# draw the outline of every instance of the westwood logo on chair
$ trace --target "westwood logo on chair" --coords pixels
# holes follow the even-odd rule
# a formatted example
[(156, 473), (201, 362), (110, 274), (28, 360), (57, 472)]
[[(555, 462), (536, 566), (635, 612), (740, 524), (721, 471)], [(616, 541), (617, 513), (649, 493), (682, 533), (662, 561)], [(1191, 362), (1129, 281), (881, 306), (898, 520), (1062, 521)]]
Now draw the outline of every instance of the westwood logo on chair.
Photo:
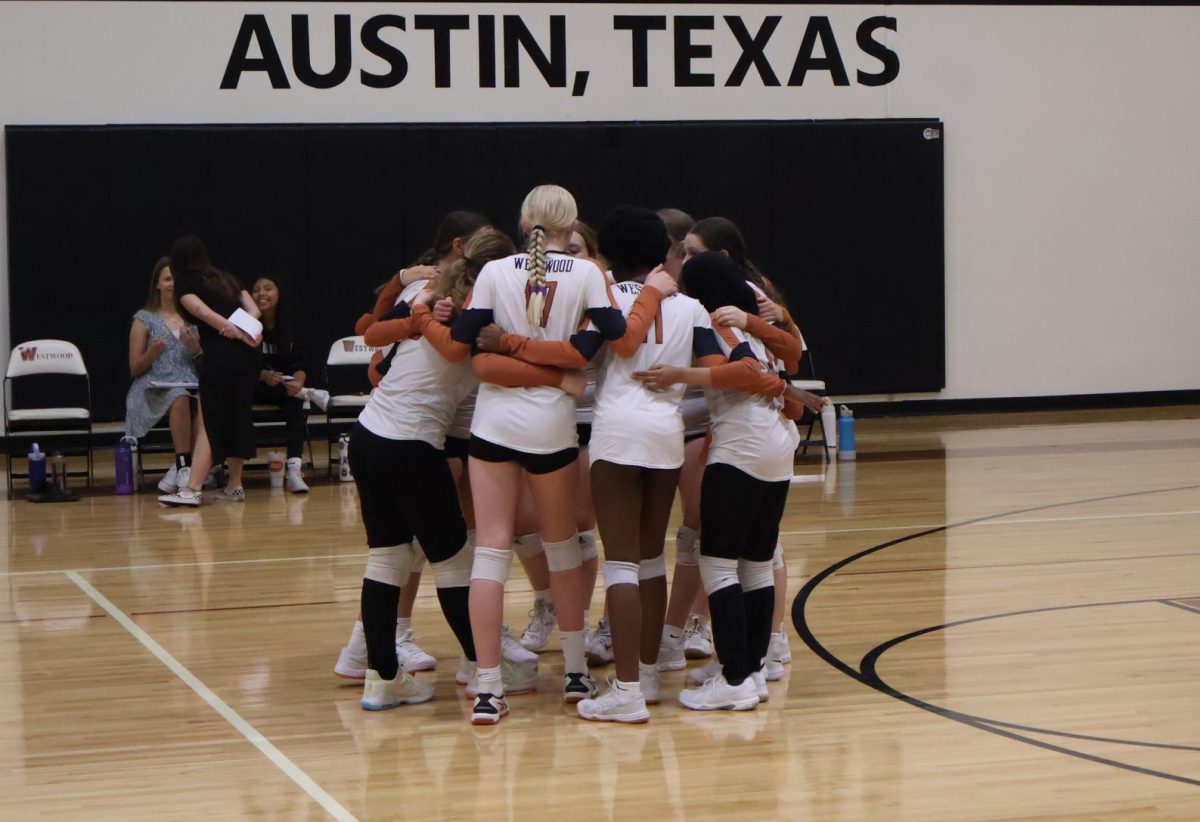
[(39, 346), (34, 346), (26, 347), (22, 346), (17, 348), (21, 360), (28, 362), (32, 362), (39, 359), (50, 359), (69, 360), (74, 358), (74, 354), (70, 351), (63, 350), (51, 351), (47, 351), (43, 350), (39, 358)]

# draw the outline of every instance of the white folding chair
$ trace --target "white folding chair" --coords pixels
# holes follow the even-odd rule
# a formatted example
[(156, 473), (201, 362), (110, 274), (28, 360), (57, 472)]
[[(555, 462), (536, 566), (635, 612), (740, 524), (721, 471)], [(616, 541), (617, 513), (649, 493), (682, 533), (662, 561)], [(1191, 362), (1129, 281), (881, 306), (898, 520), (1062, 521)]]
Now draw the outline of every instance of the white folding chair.
[(341, 432), (351, 427), (366, 404), (372, 388), (367, 372), (368, 366), (377, 349), (367, 345), (362, 336), (351, 336), (338, 339), (331, 345), (326, 363), (326, 384), (330, 397), (326, 412), (327, 451), (329, 476), (333, 473), (332, 452), (333, 446)]
[(9, 496), (13, 494), (13, 480), (28, 477), (28, 472), (18, 473), (13, 470), (14, 459), (25, 455), (33, 442), (48, 443), (56, 439), (85, 437), (86, 449), (69, 443), (55, 449), (65, 453), (87, 453), (87, 471), (68, 472), (68, 476), (85, 476), (89, 488), (93, 478), (93, 451), (90, 379), (80, 351), (74, 344), (63, 340), (41, 339), (20, 343), (12, 350), (3, 385), (3, 407), (8, 457), (6, 461)]

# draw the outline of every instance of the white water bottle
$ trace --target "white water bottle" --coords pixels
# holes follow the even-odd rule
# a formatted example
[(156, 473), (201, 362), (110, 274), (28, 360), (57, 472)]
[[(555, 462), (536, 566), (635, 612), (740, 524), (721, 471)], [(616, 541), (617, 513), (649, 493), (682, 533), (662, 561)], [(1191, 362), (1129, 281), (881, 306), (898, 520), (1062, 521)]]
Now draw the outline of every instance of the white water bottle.
[(835, 408), (833, 403), (829, 398), (825, 398), (821, 411), (821, 426), (826, 447), (830, 449), (836, 449), (838, 445), (837, 436), (837, 420)]
[(281, 453), (273, 450), (268, 455), (268, 470), (271, 488), (282, 488), (284, 483), (285, 469), (284, 460)]
[(351, 472), (348, 458), (349, 434), (344, 434), (339, 437), (338, 443), (339, 461), (339, 469), (338, 474), (340, 482), (353, 482), (354, 478)]

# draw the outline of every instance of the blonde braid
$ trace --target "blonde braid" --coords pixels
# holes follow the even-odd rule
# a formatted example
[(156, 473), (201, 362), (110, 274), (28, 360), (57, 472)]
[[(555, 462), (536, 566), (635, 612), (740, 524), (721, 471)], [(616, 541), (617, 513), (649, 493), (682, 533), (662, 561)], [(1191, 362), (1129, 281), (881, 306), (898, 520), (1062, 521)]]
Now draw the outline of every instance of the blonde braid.
[(527, 251), (529, 260), (528, 267), (529, 273), (527, 287), (528, 298), (527, 305), (527, 318), (531, 325), (536, 328), (541, 326), (547, 293), (546, 276), (546, 238), (544, 226), (537, 225), (530, 231)]

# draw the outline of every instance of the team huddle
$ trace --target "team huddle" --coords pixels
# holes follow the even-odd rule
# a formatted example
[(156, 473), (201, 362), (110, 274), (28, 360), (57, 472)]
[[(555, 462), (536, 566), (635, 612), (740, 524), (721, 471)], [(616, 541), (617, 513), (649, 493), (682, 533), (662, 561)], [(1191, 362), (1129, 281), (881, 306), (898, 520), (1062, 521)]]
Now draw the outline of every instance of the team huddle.
[[(652, 210), (621, 206), (604, 220), (597, 246), (607, 272), (592, 258), (572, 255), (578, 215), (574, 197), (560, 186), (542, 185), (527, 194), (520, 212), (523, 252), (505, 234), (458, 211), (443, 222), (436, 254), (390, 279), (356, 329), (369, 345), (388, 350), (370, 366), (374, 390), (350, 437), (349, 456), (369, 548), (362, 589), (361, 618), (334, 671), (364, 680), (363, 709), (380, 710), (431, 700), (434, 686), (412, 676), (397, 649), (397, 617), (404, 589), (411, 593), (426, 559), (433, 571), (440, 607), (463, 652), (455, 679), (472, 699), (471, 722), (495, 725), (510, 711), (507, 696), (535, 689), (537, 654), (557, 621), (564, 666), (562, 696), (584, 719), (638, 724), (651, 718), (646, 705), (661, 702), (660, 672), (685, 668), (682, 621), (702, 587), (711, 616), (713, 642), (719, 660), (691, 671), (679, 704), (693, 710), (754, 709), (790, 659), (781, 629), (784, 570), (778, 536), (799, 436), (793, 420), (822, 401), (788, 385), (804, 351), (800, 331), (740, 247), (706, 247), (700, 225), (680, 229)], [(518, 643), (503, 623), (504, 591), (515, 552), (535, 589), (535, 620)], [(591, 648), (586, 615), (599, 567), (605, 585), (605, 648)], [(669, 602), (663, 547), (676, 488), (684, 504)], [(596, 658), (616, 664), (611, 686), (601, 694), (587, 667)], [(601, 563), (594, 528), (604, 546)]]

